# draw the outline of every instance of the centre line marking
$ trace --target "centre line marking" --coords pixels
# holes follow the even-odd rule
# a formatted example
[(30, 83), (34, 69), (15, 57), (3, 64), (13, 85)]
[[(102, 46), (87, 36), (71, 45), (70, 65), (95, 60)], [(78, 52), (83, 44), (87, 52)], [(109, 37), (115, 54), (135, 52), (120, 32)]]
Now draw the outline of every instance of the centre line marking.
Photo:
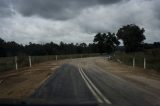
[[(82, 68), (81, 67), (77, 67), (79, 68), (79, 71), (86, 84), (92, 93), (95, 97), (99, 103), (103, 103), (103, 101), (106, 103), (111, 104), (111, 103), (100, 91), (93, 83), (84, 72)], [(102, 99), (103, 99), (103, 100), (102, 101)]]
[(90, 90), (99, 103), (103, 103), (103, 102), (96, 93), (87, 81), (81, 71), (79, 67), (79, 71), (81, 75), (87, 86)]

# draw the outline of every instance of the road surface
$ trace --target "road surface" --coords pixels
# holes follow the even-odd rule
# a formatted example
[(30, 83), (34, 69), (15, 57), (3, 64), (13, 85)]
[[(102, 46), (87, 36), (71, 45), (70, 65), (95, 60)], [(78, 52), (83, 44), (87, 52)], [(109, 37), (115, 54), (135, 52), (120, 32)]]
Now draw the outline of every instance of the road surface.
[(102, 105), (127, 106), (151, 106), (155, 105), (160, 106), (159, 97), (143, 89), (137, 87), (131, 83), (108, 72), (101, 69), (95, 65), (88, 62), (84, 59), (80, 59), (75, 61), (74, 61), (63, 64), (60, 68), (57, 69), (56, 73), (50, 76), (50, 78), (38, 89), (31, 95), (31, 98), (45, 100), (51, 101), (54, 104), (73, 104), (71, 105), (81, 104)]

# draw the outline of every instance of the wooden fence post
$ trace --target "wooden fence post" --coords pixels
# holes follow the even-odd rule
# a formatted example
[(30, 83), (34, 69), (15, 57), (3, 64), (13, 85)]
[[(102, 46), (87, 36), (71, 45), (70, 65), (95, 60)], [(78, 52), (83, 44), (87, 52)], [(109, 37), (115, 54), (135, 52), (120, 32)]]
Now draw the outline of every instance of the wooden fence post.
[(17, 58), (17, 56), (15, 56), (15, 67), (17, 71), (18, 69)]
[(27, 56), (29, 57), (29, 61), (30, 69), (32, 66), (32, 62), (31, 64), (32, 60), (31, 62), (31, 56)]
[(133, 57), (133, 69), (135, 66), (135, 57)]
[(57, 59), (57, 54), (56, 57), (56, 62), (58, 58)]
[(146, 58), (144, 58), (144, 69), (146, 69)]

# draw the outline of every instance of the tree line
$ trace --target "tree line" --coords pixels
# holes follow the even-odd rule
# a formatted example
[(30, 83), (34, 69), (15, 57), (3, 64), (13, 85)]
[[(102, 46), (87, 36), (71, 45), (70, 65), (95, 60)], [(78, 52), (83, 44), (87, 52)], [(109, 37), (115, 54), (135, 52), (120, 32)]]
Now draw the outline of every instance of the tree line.
[(77, 44), (71, 43), (65, 43), (61, 41), (59, 44), (57, 44), (53, 42), (41, 44), (33, 43), (30, 42), (29, 44), (25, 45), (19, 44), (13, 41), (9, 42), (7, 42), (0, 38), (0, 56), (3, 57), (11, 56), (24, 55), (29, 55), (33, 56), (38, 55), (36, 56), (49, 55), (60, 55), (64, 54), (62, 55), (69, 54), (76, 54), (93, 53), (98, 53), (98, 51), (95, 44), (93, 43), (88, 44), (84, 43), (75, 43)]
[(143, 41), (146, 39), (144, 33), (145, 32), (144, 28), (140, 28), (140, 27), (134, 24), (132, 24), (124, 26), (118, 30), (116, 34), (114, 33), (109, 32), (107, 33), (100, 32), (95, 35), (93, 41), (93, 43), (85, 44), (87, 43), (75, 43), (77, 44), (71, 43), (65, 43), (61, 41), (59, 44), (57, 44), (53, 42), (42, 44), (30, 43), (26, 45), (19, 44), (13, 41), (11, 41), (7, 42), (1, 38), (0, 39), (0, 57), (14, 56), (21, 55), (32, 55), (30, 56), (39, 55), (56, 55), (75, 54), (94, 53), (108, 53), (108, 54), (112, 53), (118, 49), (122, 49), (119, 47), (120, 43), (119, 40), (122, 40), (124, 47), (125, 52), (129, 53), (132, 52), (141, 51), (145, 49), (158, 48), (160, 48), (160, 42), (155, 42), (152, 44), (144, 43)]

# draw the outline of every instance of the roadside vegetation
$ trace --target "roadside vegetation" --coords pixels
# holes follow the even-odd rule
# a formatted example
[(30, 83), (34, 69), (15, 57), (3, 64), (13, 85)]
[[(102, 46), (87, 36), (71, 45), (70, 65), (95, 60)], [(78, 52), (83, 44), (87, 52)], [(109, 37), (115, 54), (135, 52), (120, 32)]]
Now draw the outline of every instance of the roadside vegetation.
[[(98, 46), (97, 46), (101, 52), (102, 53), (107, 53), (110, 55), (112, 55), (112, 57), (115, 61), (129, 65), (132, 65), (133, 67), (138, 66), (138, 67), (142, 67), (145, 69), (153, 69), (158, 71), (159, 73), (160, 71), (160, 42), (155, 42), (152, 44), (144, 43), (144, 41), (146, 38), (144, 34), (145, 30), (145, 29), (133, 24), (128, 25), (124, 26), (117, 31), (116, 36), (115, 36), (114, 32), (112, 35), (110, 32), (106, 35), (107, 34), (102, 34), (98, 33), (95, 37), (94, 41), (96, 41)], [(122, 40), (123, 44), (123, 46), (122, 47), (118, 46), (119, 44), (118, 40)]]
[(140, 52), (130, 53), (120, 52), (120, 51), (115, 53), (115, 56), (114, 61), (116, 61), (124, 64), (131, 65), (132, 67), (133, 63), (133, 58), (135, 58), (135, 66), (141, 67), (144, 68), (144, 58), (146, 61), (146, 69), (152, 69), (158, 71), (156, 72), (160, 72), (160, 49), (150, 49), (146, 50), (144, 52)]
[[(30, 66), (29, 61), (29, 56), (23, 55), (24, 56), (20, 55), (22, 56), (10, 57), (0, 57), (0, 72), (4, 72), (10, 70), (14, 70), (16, 69), (16, 65), (15, 58), (17, 58), (17, 65), (18, 69), (21, 68), (25, 67), (29, 67)], [(48, 61), (53, 61), (65, 59), (70, 59), (79, 58), (90, 57), (99, 56), (99, 54), (97, 53), (93, 53), (91, 54), (80, 54), (64, 55), (54, 55), (38, 56), (30, 56), (31, 58), (32, 65)]]
[(145, 69), (153, 69), (159, 71), (160, 71), (160, 43), (158, 42), (154, 42), (153, 44), (149, 44), (142, 42), (146, 39), (144, 33), (145, 32), (144, 28), (139, 28), (138, 26), (134, 25), (131, 24), (131, 25), (124, 26), (118, 30), (117, 35), (118, 39), (120, 39), (122, 40), (124, 45), (124, 49), (116, 53), (115, 57), (118, 62), (121, 62), (126, 64), (135, 66), (142, 67)]
[[(61, 41), (59, 44), (57, 44), (53, 42), (37, 44), (35, 43), (30, 43), (25, 45), (19, 44), (13, 41), (8, 41), (8, 42), (0, 38), (0, 69), (1, 73), (3, 71), (15, 69), (16, 65), (16, 61), (17, 63), (19, 68), (23, 67), (30, 66), (29, 57), (30, 55), (32, 64), (35, 64), (40, 63), (46, 61), (61, 59), (66, 59), (77, 58), (86, 57), (97, 56), (100, 54), (106, 54), (111, 56), (111, 55), (115, 54), (114, 60), (123, 63), (130, 65), (133, 65), (133, 59), (135, 59), (135, 66), (144, 67), (144, 58), (146, 61), (146, 67), (144, 68), (151, 69), (160, 70), (160, 42), (154, 42), (153, 44), (143, 43), (146, 38), (144, 34), (145, 30), (144, 28), (140, 28), (140, 27), (134, 24), (129, 24), (131, 25), (126, 25), (121, 27), (117, 32), (118, 33), (106, 32), (108, 33), (100, 32), (98, 33), (94, 36), (93, 43), (85, 44), (87, 43), (65, 43)], [(123, 46), (119, 46), (120, 44), (120, 39), (123, 43)]]

